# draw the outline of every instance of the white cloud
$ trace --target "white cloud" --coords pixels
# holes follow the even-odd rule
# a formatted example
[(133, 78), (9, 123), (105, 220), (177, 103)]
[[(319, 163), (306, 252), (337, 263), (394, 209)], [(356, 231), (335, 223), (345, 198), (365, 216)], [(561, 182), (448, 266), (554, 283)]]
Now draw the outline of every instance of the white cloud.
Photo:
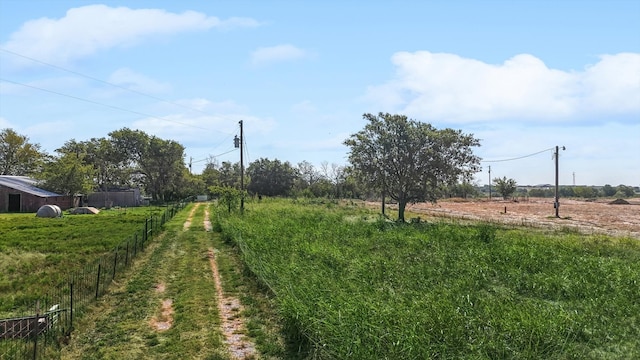
[(640, 113), (640, 54), (628, 53), (622, 53), (615, 55), (602, 55), (599, 62), (591, 66), (587, 67), (582, 77), (582, 85), (585, 95), (585, 104), (589, 110), (606, 112), (621, 113)]
[(99, 51), (121, 46), (132, 46), (152, 37), (188, 31), (201, 31), (213, 28), (226, 29), (259, 25), (255, 20), (247, 18), (232, 18), (224, 20), (195, 11), (187, 11), (180, 14), (171, 13), (161, 9), (132, 9), (125, 7), (111, 7), (104, 5), (90, 5), (69, 9), (65, 16), (59, 19), (44, 18), (28, 21), (17, 31), (11, 34), (9, 41), (1, 46), (7, 50), (42, 61), (63, 64), (79, 58), (89, 56)]
[(139, 92), (150, 93), (159, 93), (168, 91), (171, 87), (167, 84), (158, 82), (146, 76), (136, 72), (128, 68), (120, 68), (111, 74), (108, 80), (108, 82)]
[[(136, 121), (131, 125), (135, 128), (164, 139), (171, 139), (190, 146), (196, 144), (213, 146), (219, 146), (222, 148), (227, 148), (229, 144), (232, 144), (230, 136), (239, 132), (239, 120), (243, 118), (245, 129), (245, 134), (261, 134), (268, 133), (274, 126), (274, 122), (270, 119), (261, 118), (244, 114), (222, 113), (217, 114), (207, 115), (190, 116), (186, 114), (174, 114), (156, 118), (146, 118)], [(220, 144), (221, 139), (228, 139), (228, 144)]]
[(580, 71), (567, 72), (548, 68), (540, 59), (528, 54), (517, 55), (501, 64), (495, 65), (451, 54), (421, 51), (413, 53), (400, 52), (393, 55), (392, 61), (397, 68), (396, 78), (383, 85), (369, 87), (366, 98), (382, 107), (387, 111), (398, 111), (417, 118), (461, 123), (491, 120), (541, 120), (552, 121), (577, 119), (581, 116), (592, 117), (597, 113), (640, 114), (640, 54), (626, 53), (602, 56), (599, 62)]
[(310, 55), (307, 51), (294, 46), (290, 44), (285, 44), (269, 47), (262, 47), (257, 49), (251, 53), (251, 64), (255, 66), (279, 62), (283, 62), (301, 59), (309, 57)]

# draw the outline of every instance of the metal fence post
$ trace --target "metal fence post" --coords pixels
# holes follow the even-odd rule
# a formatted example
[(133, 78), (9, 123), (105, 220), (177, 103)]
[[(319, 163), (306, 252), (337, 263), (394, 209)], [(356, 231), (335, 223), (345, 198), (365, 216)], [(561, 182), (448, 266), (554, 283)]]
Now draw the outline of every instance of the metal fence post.
[(114, 257), (113, 270), (112, 280), (115, 279), (116, 273), (117, 262), (118, 254), (119, 247), (117, 245), (114, 253)]
[(35, 329), (29, 329), (29, 325), (27, 325), (29, 331), (30, 335), (32, 335), (34, 340), (33, 355), (33, 360), (37, 360), (37, 352), (38, 338), (39, 322), (38, 320), (40, 316), (39, 310), (40, 312), (39, 299), (36, 303), (36, 311), (35, 324), (34, 322)]
[(69, 309), (70, 313), (70, 323), (69, 334), (73, 328), (73, 323), (74, 303), (74, 281), (72, 280), (70, 284), (70, 305)]
[(101, 262), (99, 262), (98, 265), (97, 277), (96, 282), (95, 298), (97, 299), (99, 294), (99, 287), (101, 271)]

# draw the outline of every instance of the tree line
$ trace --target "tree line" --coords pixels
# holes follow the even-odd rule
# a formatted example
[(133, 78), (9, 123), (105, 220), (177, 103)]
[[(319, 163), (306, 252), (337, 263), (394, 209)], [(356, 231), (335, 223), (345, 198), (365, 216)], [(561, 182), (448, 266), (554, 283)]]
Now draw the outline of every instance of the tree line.
[[(318, 168), (306, 160), (294, 165), (289, 162), (276, 159), (261, 158), (248, 164), (242, 180), (239, 162), (218, 162), (214, 157), (210, 158), (201, 174), (191, 174), (185, 163), (185, 147), (175, 141), (158, 138), (142, 131), (125, 128), (110, 132), (107, 137), (90, 139), (83, 141), (69, 140), (52, 155), (43, 152), (39, 144), (31, 143), (27, 137), (9, 129), (0, 130), (0, 175), (23, 175), (40, 179), (42, 188), (65, 195), (72, 195), (126, 188), (139, 188), (155, 202), (167, 202), (205, 193), (226, 199), (229, 206), (239, 197), (249, 195), (382, 199), (383, 212), (386, 197), (397, 203), (401, 222), (407, 204), (420, 201), (433, 201), (445, 197), (477, 197), (487, 190), (471, 183), (474, 174), (480, 171), (481, 159), (472, 152), (474, 148), (480, 146), (480, 141), (472, 135), (451, 128), (438, 129), (431, 125), (399, 114), (381, 113), (362, 115), (366, 126), (343, 141), (349, 150), (349, 165), (322, 162)], [(590, 198), (600, 196), (630, 197), (636, 195), (632, 187), (606, 185), (602, 187), (560, 187), (560, 196)], [(505, 198), (515, 195), (540, 196), (553, 196), (551, 189), (530, 189), (528, 193), (517, 185), (514, 179), (494, 178), (495, 189)], [(247, 184), (242, 190), (240, 183)]]
[[(27, 137), (9, 129), (0, 130), (0, 175), (25, 175), (41, 180), (41, 188), (65, 195), (73, 195), (117, 189), (139, 188), (154, 201), (161, 203), (203, 194), (209, 194), (225, 200), (231, 210), (232, 203), (246, 195), (382, 199), (383, 213), (386, 197), (398, 205), (399, 221), (403, 221), (406, 204), (423, 201), (434, 201), (446, 197), (479, 197), (486, 191), (471, 183), (474, 174), (480, 171), (481, 160), (473, 151), (481, 142), (472, 135), (451, 128), (439, 129), (428, 123), (420, 122), (399, 114), (379, 113), (362, 115), (366, 123), (362, 130), (349, 136), (343, 143), (349, 148), (348, 165), (322, 162), (318, 168), (306, 160), (294, 165), (289, 162), (276, 159), (260, 158), (248, 164), (242, 180), (239, 162), (219, 162), (213, 157), (208, 160), (201, 174), (191, 174), (185, 163), (185, 147), (175, 141), (158, 138), (142, 131), (125, 128), (110, 132), (107, 137), (90, 139), (83, 141), (69, 140), (52, 155), (41, 151), (40, 145), (31, 143)], [(606, 184), (603, 188), (589, 187), (560, 187), (560, 197), (591, 197), (601, 196), (631, 197), (635, 195), (634, 188), (622, 185), (615, 187)], [(531, 189), (525, 195), (514, 179), (494, 178), (495, 190), (507, 199), (514, 194), (520, 196), (552, 196), (551, 189)], [(240, 183), (247, 184), (242, 190)]]
[[(294, 166), (285, 160), (261, 158), (250, 163), (244, 173), (247, 192), (252, 195), (359, 198), (388, 197), (398, 203), (400, 220), (404, 220), (404, 209), (409, 202), (433, 201), (453, 191), (467, 192), (472, 188), (470, 181), (474, 173), (480, 170), (480, 158), (473, 154), (472, 148), (480, 145), (478, 139), (454, 129), (437, 129), (430, 124), (410, 119), (403, 115), (380, 113), (362, 115), (367, 123), (363, 130), (350, 136), (344, 143), (349, 149), (349, 165), (340, 165), (323, 162), (318, 168), (305, 160)], [(109, 133), (107, 137), (91, 139), (84, 141), (69, 140), (52, 155), (42, 152), (40, 146), (29, 141), (28, 137), (6, 128), (0, 132), (0, 174), (30, 176), (40, 180), (43, 188), (65, 195), (74, 195), (120, 188), (139, 187), (155, 201), (164, 202), (200, 194), (228, 195), (234, 193), (225, 189), (240, 189), (240, 163), (225, 162), (219, 163), (212, 157), (201, 174), (191, 174), (185, 163), (184, 147), (175, 141), (162, 139), (137, 130), (124, 128)]]
[[(0, 130), (0, 175), (28, 176), (40, 180), (42, 188), (64, 195), (73, 195), (118, 189), (139, 188), (156, 202), (165, 202), (202, 194), (218, 194), (225, 188), (240, 188), (240, 162), (219, 162), (214, 158), (210, 158), (201, 174), (191, 174), (185, 163), (185, 148), (179, 143), (149, 135), (142, 131), (125, 128), (108, 133), (107, 137), (90, 139), (85, 141), (69, 140), (52, 154), (45, 153), (39, 144), (30, 142), (27, 136), (19, 134), (12, 129)], [(305, 160), (295, 166), (288, 162), (261, 158), (249, 164), (245, 172), (246, 190), (252, 194), (270, 196), (339, 197), (359, 197), (363, 192), (350, 173), (348, 167), (324, 162), (318, 168)]]

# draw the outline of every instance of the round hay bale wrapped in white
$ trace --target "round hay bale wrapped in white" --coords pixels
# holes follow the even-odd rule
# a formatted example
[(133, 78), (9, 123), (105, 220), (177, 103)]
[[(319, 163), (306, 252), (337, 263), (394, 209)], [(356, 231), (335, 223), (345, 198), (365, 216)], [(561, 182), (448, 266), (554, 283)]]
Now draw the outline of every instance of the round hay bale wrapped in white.
[(62, 213), (61, 208), (56, 205), (42, 205), (38, 210), (36, 214), (37, 217), (50, 218), (54, 218), (61, 217)]

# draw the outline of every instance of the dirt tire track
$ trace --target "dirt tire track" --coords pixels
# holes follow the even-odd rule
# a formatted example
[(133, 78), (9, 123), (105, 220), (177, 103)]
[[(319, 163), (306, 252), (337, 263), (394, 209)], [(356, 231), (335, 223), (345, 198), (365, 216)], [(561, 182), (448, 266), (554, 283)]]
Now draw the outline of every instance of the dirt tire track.
[[(150, 326), (157, 331), (165, 331), (171, 328), (173, 324), (173, 315), (174, 311), (173, 306), (173, 299), (162, 299), (160, 308), (161, 308), (159, 316), (153, 316), (150, 320)], [(195, 212), (200, 205), (198, 202), (192, 209), (183, 225), (183, 231), (187, 231), (190, 229)], [(160, 282), (155, 287), (157, 293), (163, 293), (166, 288), (166, 283)]]
[[(233, 359), (253, 359), (257, 356), (256, 345), (244, 335), (246, 331), (244, 320), (241, 315), (243, 308), (238, 298), (224, 294), (221, 277), (218, 268), (216, 257), (216, 250), (213, 248), (208, 248), (208, 255), (216, 289), (217, 297), (217, 303), (221, 320), (222, 331), (229, 351)], [(209, 217), (208, 206), (205, 210), (204, 226), (206, 231), (212, 231), (212, 226)]]

